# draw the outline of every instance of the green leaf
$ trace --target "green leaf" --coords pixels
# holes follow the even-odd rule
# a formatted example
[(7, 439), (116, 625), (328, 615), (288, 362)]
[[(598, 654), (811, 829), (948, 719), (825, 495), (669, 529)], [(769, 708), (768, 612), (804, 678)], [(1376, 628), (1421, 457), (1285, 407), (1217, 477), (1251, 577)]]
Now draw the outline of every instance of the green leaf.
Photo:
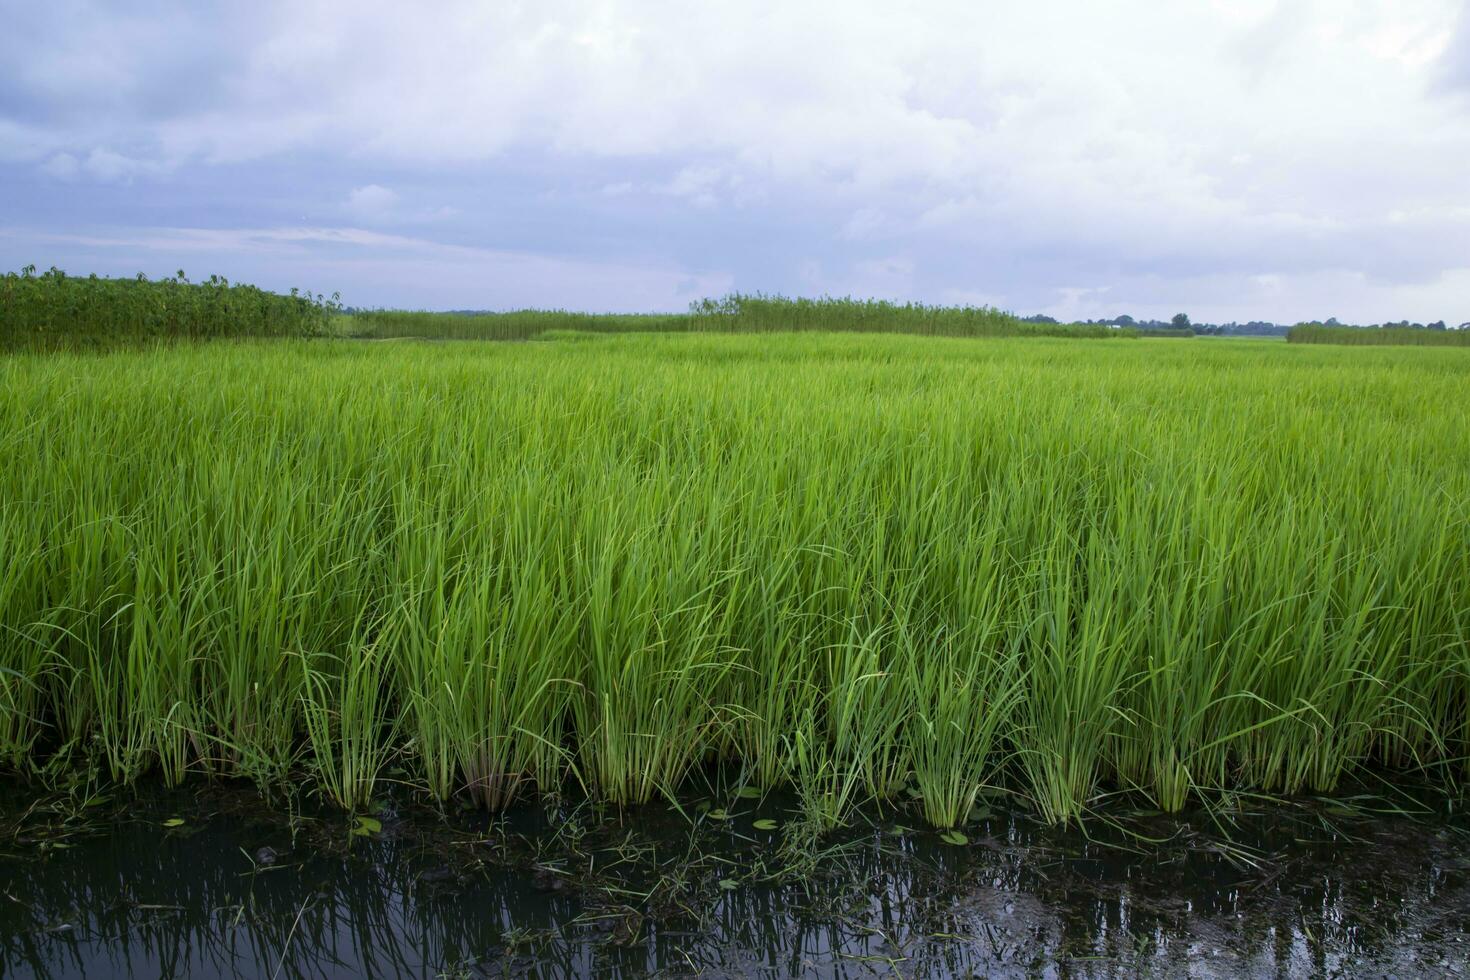
[(709, 819), (716, 821), (725, 821), (731, 818), (729, 813), (724, 808), (716, 808), (709, 811), (706, 815)]
[(382, 824), (377, 818), (369, 816), (357, 816), (356, 825), (352, 831), (352, 835), (365, 837), (378, 834), (382, 831)]
[(992, 816), (993, 812), (991, 807), (983, 805), (971, 806), (968, 816), (969, 822), (979, 822), (988, 819)]
[(181, 818), (175, 817), (166, 820), (162, 822), (162, 826), (166, 828), (174, 828), (183, 826), (185, 824), (185, 820)]
[(962, 846), (968, 844), (968, 838), (962, 833), (957, 830), (950, 830), (940, 835), (940, 839), (949, 844), (956, 846)]
[(769, 831), (776, 830), (779, 825), (777, 820), (766, 818), (753, 821), (753, 827), (758, 830)]
[(728, 891), (737, 889), (739, 886), (738, 882), (732, 879), (721, 879), (718, 883), (720, 888)]
[(737, 790), (735, 794), (738, 798), (750, 800), (760, 798), (762, 794), (761, 790), (757, 787), (753, 786), (742, 786)]

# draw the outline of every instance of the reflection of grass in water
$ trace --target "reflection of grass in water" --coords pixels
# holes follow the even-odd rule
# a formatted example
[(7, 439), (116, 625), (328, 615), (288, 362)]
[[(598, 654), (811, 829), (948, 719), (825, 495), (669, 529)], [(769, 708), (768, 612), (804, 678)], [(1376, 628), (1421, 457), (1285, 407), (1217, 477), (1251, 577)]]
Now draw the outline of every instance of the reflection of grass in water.
[[(131, 950), (141, 965), (155, 956), (179, 956), (175, 972), (284, 962), (283, 975), (315, 975), (325, 962), (366, 963), (376, 975), (420, 971), (423, 964), (468, 965), (503, 953), (575, 967), (628, 946), (644, 957), (655, 944), (677, 969), (689, 966), (666, 943), (700, 958), (737, 945), (758, 953), (810, 954), (813, 935), (853, 957), (905, 955), (916, 973), (954, 956), (959, 964), (1002, 964), (1019, 953), (1046, 958), (1093, 949), (1113, 957), (1186, 955), (1195, 921), (1217, 942), (1220, 917), (1255, 949), (1272, 929), (1310, 929), (1309, 948), (1370, 954), (1375, 943), (1424, 949), (1421, 925), (1434, 922), (1434, 906), (1456, 901), (1462, 887), (1421, 869), (1461, 850), (1465, 832), (1439, 825), (1429, 834), (1402, 834), (1403, 824), (1377, 825), (1373, 814), (1404, 810), (1409, 801), (1355, 792), (1343, 799), (1237, 809), (1237, 841), (1210, 832), (1208, 818), (1191, 822), (1105, 805), (1085, 833), (1045, 827), (1003, 809), (965, 827), (969, 847), (938, 846), (933, 831), (889, 836), (893, 819), (911, 821), (922, 815), (921, 803), (855, 810), (854, 827), (808, 838), (800, 825), (801, 803), (791, 794), (773, 794), (756, 810), (742, 810), (739, 793), (719, 791), (712, 802), (729, 804), (731, 820), (704, 821), (655, 805), (629, 820), (623, 811), (593, 803), (520, 809), (485, 828), (483, 816), (456, 823), (388, 801), (382, 838), (351, 838), (344, 831), (352, 822), (331, 810), (270, 814), (239, 790), (210, 789), (197, 802), (146, 793), (79, 811), (63, 800), (40, 800), (20, 825), (0, 821), (11, 870), (5, 914), (23, 910), (34, 930), (0, 929), (0, 963), (55, 962), (69, 950)], [(240, 853), (265, 838), (281, 847), (279, 863), (252, 866)], [(779, 841), (751, 836), (748, 826), (765, 813), (793, 832)], [(32, 842), (49, 836), (74, 848), (31, 858)], [(1284, 905), (1272, 886), (1284, 879), (1302, 894)], [(1360, 841), (1359, 860), (1343, 862), (1344, 841)], [(1165, 941), (1158, 949), (1132, 945), (1151, 934)], [(1123, 902), (1127, 925), (1105, 912)], [(123, 882), (128, 901), (106, 899)], [(1358, 921), (1365, 909), (1380, 910), (1371, 924)], [(183, 814), (179, 828), (162, 829), (173, 814)]]
[(1464, 753), (1464, 673), (1470, 662), (1470, 440), (1459, 352), (1079, 342), (817, 335), (643, 336), (532, 345), (270, 344), (0, 360), (0, 755), (21, 769), (64, 747), (123, 782), (154, 771), (170, 782), (205, 773), (275, 784), (294, 773), (343, 806), (362, 806), (390, 762), (437, 799), (469, 798), (489, 808), (575, 784), (618, 804), (671, 795), (718, 762), (743, 767), (753, 787), (794, 786), (814, 827), (832, 829), (858, 804), (918, 797), (932, 825), (954, 826), (987, 784), (1015, 785), (1047, 821), (1074, 821), (1102, 791), (1137, 790), (1168, 811), (1222, 792), (1330, 791), (1346, 773), (1450, 768)]
[[(124, 821), (140, 821), (148, 841), (72, 838), (77, 849), (38, 861), (13, 861), (7, 909), (82, 928), (25, 934), (0, 928), (0, 962), (55, 962), (67, 950), (96, 952), (95, 936), (145, 969), (155, 956), (179, 956), (175, 970), (209, 971), (256, 962), (306, 977), (330, 964), (387, 974), (505, 962), (586, 973), (589, 962), (630, 962), (645, 971), (651, 954), (669, 968), (715, 967), (732, 947), (763, 956), (841, 955), (876, 962), (899, 955), (913, 972), (975, 970), (1066, 955), (1100, 955), (1120, 966), (1152, 964), (1169, 974), (1195, 942), (1238, 933), (1247, 953), (1273, 948), (1259, 938), (1282, 929), (1321, 954), (1373, 955), (1376, 948), (1424, 950), (1423, 927), (1433, 927), (1436, 905), (1456, 901), (1461, 890), (1431, 868), (1465, 836), (1440, 826), (1433, 835), (1397, 835), (1390, 855), (1372, 811), (1405, 807), (1356, 790), (1346, 801), (1302, 802), (1262, 814), (1239, 813), (1239, 843), (1208, 833), (1208, 825), (1104, 806), (1090, 834), (1048, 828), (1002, 810), (966, 827), (967, 849), (935, 845), (932, 831), (889, 836), (889, 816), (909, 821), (923, 813), (917, 801), (884, 814), (861, 807), (851, 829), (797, 843), (750, 839), (747, 822), (761, 813), (800, 823), (801, 801), (781, 792), (753, 811), (739, 810), (739, 793), (715, 793), (736, 812), (730, 821), (702, 821), (653, 805), (633, 820), (600, 804), (565, 805), (541, 816), (523, 809), (484, 828), (484, 816), (446, 825), (439, 815), (406, 813), (390, 802), (383, 839), (345, 837), (343, 815), (315, 810), (289, 820), (260, 813), (239, 791), (205, 792), (194, 811), (175, 794), (153, 802), (148, 792), (118, 805)], [(280, 864), (246, 870), (237, 849), (264, 833), (282, 844)], [(127, 882), (129, 901), (101, 901), (100, 882)], [(83, 816), (101, 830), (119, 814), (102, 806)], [(158, 831), (161, 815), (184, 813), (184, 830)], [(1344, 861), (1344, 840), (1364, 840), (1361, 861)], [(1300, 894), (1284, 904), (1272, 886), (1284, 879)], [(1436, 847), (1412, 842), (1449, 833)]]

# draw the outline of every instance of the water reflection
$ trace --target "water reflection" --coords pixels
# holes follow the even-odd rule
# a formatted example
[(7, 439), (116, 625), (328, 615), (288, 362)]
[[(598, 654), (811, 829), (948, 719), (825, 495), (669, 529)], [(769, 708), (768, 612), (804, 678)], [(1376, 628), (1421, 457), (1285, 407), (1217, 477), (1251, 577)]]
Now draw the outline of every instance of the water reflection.
[[(58, 837), (62, 823), (13, 822), (0, 859), (0, 973), (6, 976), (69, 977), (722, 976), (1134, 976), (1309, 976), (1373, 972), (1456, 975), (1470, 964), (1470, 891), (1462, 827), (1401, 818), (1323, 817), (1319, 809), (1268, 813), (1242, 823), (1229, 838), (1160, 817), (1139, 817), (1103, 841), (1037, 827), (1020, 814), (996, 815), (968, 828), (971, 844), (955, 848), (926, 833), (894, 834), (891, 819), (837, 841), (795, 879), (748, 882), (752, 869), (779, 867), (777, 835), (753, 829), (754, 810), (726, 823), (691, 826), (676, 814), (650, 810), (611, 828), (583, 815), (525, 813), (490, 829), (477, 817), (450, 831), (435, 819), (389, 817), (382, 839), (349, 839), (340, 819), (298, 821), (213, 802), (173, 829), (162, 824), (187, 804), (159, 797), (80, 835)], [(779, 800), (760, 813), (781, 815)]]

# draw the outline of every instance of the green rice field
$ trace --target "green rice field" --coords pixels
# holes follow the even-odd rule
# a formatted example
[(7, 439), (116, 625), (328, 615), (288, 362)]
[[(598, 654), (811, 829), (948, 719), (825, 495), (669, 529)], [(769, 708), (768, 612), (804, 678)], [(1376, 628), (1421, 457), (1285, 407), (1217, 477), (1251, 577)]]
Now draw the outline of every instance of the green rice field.
[(975, 338), (812, 332), (567, 334), (518, 344), (257, 340), (95, 353), (5, 355), (0, 371), (0, 765), (27, 775), (95, 762), (108, 779), (241, 777), (268, 788), (296, 779), (346, 808), (365, 806), (392, 768), (425, 793), (493, 808), (563, 790), (634, 805), (721, 771), (757, 790), (789, 785), (816, 826), (836, 826), (858, 804), (917, 796), (932, 825), (953, 826), (982, 794), (1013, 791), (1048, 822), (1077, 821), (1104, 794), (1130, 792), (1166, 811), (1239, 793), (1332, 792), (1346, 777), (1426, 778), (1454, 786), (1464, 771), (1470, 686), (1470, 351), (1031, 337)]

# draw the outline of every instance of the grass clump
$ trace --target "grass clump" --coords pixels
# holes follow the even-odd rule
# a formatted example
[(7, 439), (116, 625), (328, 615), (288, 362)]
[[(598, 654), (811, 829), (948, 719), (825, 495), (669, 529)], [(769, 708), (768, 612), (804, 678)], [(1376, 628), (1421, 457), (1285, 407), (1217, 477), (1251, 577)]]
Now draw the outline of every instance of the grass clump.
[(1402, 326), (1358, 327), (1352, 326), (1337, 326), (1314, 323), (1304, 323), (1292, 327), (1287, 333), (1288, 342), (1306, 344), (1328, 344), (1370, 346), (1397, 345), (1470, 347), (1470, 329), (1449, 330)]
[(149, 280), (141, 274), (132, 279), (69, 276), (55, 268), (38, 275), (32, 265), (18, 272), (0, 275), (0, 350), (37, 350), (105, 347), (186, 339), (210, 339), (244, 337), (303, 337), (325, 332), (335, 310), (337, 301), (292, 290), (291, 295), (280, 295), (213, 276), (203, 283), (190, 283), (181, 270), (173, 279)]
[(708, 766), (738, 767), (756, 788), (793, 784), (819, 830), (867, 800), (918, 800), (931, 824), (953, 827), (998, 783), (1017, 791), (1048, 821), (1077, 821), (1100, 793), (1129, 790), (1170, 811), (1222, 791), (1325, 792), (1364, 769), (1456, 779), (1466, 755), (1470, 649), (1470, 358), (1456, 351), (1002, 339), (980, 345), (926, 337), (808, 332), (764, 336), (644, 334), (515, 345), (257, 343), (0, 358), (0, 760), (25, 771), (62, 752), (100, 760), (116, 780), (213, 774), (272, 783), (295, 773), (344, 806), (363, 806), (387, 765), (401, 765), (426, 792), (496, 808), (576, 782), (597, 797), (631, 805), (674, 790)]

